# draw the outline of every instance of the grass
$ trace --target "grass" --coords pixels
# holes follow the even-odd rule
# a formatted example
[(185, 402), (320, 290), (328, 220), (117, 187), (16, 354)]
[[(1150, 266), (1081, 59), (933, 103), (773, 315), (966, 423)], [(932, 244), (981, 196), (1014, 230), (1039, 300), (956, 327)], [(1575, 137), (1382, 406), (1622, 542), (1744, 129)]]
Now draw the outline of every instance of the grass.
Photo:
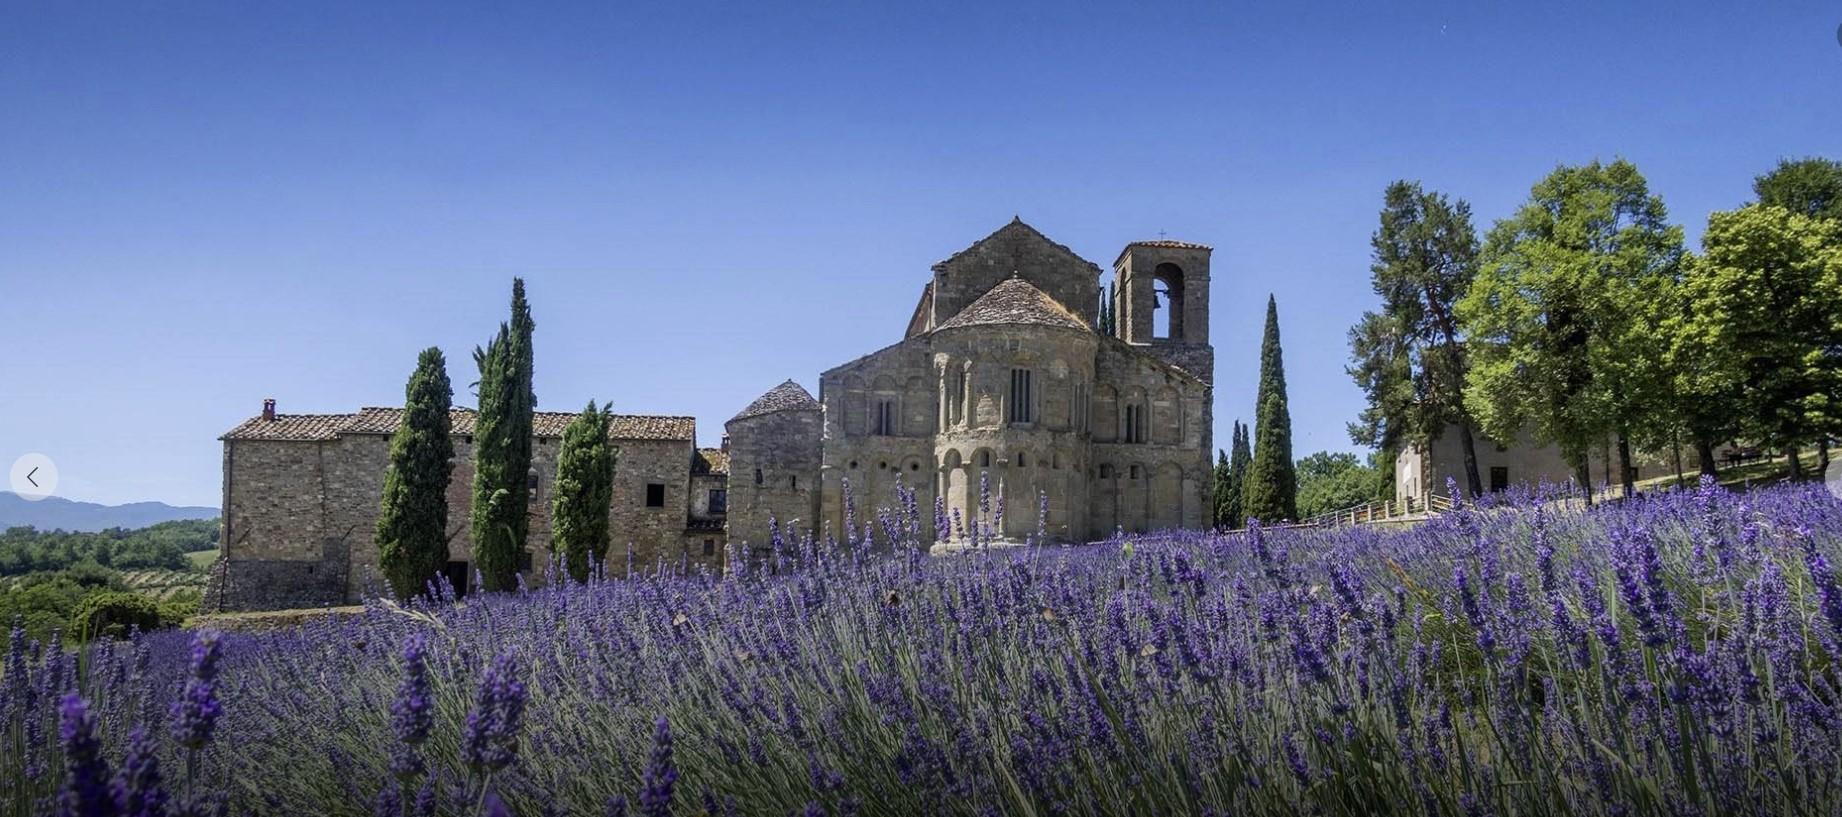
[(207, 572), (211, 566), (218, 558), (220, 552), (215, 548), (207, 550), (194, 551), (186, 554), (186, 558), (190, 561), (194, 569)]

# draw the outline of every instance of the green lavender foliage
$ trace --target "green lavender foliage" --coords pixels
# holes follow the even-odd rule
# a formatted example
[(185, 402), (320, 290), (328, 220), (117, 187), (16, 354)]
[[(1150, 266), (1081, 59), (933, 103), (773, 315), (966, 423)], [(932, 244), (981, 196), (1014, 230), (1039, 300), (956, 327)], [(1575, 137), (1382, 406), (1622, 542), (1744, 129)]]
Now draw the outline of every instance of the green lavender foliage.
[(452, 392), (443, 353), (432, 346), (420, 353), (417, 366), (406, 386), (405, 412), (391, 440), (389, 470), (385, 473), (380, 514), (376, 529), (380, 568), (398, 599), (420, 594), (448, 561), (449, 523), (447, 490), (450, 482), (454, 452), (450, 433)]
[(476, 570), (485, 589), (502, 590), (513, 588), (528, 539), (531, 453), (535, 399), (532, 383), (532, 321), (522, 279), (514, 279), (511, 318), (485, 348), (476, 348), (474, 355), (479, 371), (479, 406), (475, 430), (475, 470), (471, 519), (472, 546)]
[(593, 401), (566, 427), (558, 459), (553, 499), (551, 548), (562, 562), (568, 575), (577, 582), (590, 577), (593, 566), (601, 565), (610, 545), (610, 515), (616, 453), (609, 439), (611, 416), (606, 406), (600, 408)]

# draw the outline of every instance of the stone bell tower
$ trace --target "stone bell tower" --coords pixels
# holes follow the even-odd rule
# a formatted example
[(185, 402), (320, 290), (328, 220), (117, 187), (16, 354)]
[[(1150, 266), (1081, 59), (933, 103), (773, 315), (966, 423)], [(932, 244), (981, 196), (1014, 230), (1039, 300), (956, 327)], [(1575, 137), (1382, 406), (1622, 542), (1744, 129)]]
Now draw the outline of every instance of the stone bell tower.
[(1163, 239), (1128, 243), (1114, 264), (1117, 286), (1116, 305), (1119, 337), (1212, 384), (1213, 380), (1213, 351), (1209, 338), (1209, 293), (1211, 246)]

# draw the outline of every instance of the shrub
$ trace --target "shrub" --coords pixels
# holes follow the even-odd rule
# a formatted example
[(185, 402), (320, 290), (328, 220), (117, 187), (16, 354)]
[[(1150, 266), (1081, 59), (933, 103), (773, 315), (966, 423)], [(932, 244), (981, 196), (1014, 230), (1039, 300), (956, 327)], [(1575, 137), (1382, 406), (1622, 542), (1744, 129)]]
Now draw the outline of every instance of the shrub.
[(146, 596), (132, 592), (110, 591), (87, 596), (79, 605), (72, 617), (72, 625), (83, 640), (105, 637), (118, 638), (126, 636), (131, 629), (138, 628), (144, 632), (161, 628), (165, 624), (161, 605)]

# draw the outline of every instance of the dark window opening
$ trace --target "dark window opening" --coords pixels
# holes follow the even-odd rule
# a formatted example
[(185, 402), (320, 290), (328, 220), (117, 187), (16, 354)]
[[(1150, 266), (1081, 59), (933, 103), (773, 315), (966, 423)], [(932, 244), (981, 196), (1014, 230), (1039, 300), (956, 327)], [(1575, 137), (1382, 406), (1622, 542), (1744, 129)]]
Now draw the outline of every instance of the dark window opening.
[(979, 467), (984, 468), (990, 468), (991, 456), (989, 451), (981, 451), (979, 459)]
[(754, 470), (754, 479), (755, 485), (760, 486), (764, 484), (764, 478), (763, 471), (758, 468)]
[(456, 598), (464, 597), (470, 589), (470, 580), (471, 574), (469, 563), (465, 561), (447, 561), (442, 570), (442, 575), (450, 586), (453, 593)]
[(911, 471), (918, 471), (920, 466), (918, 462), (910, 464)]
[(1033, 419), (1033, 394), (1032, 371), (1025, 369), (1012, 369), (1009, 408), (1009, 421), (1013, 423), (1030, 423)]
[(1493, 492), (1501, 492), (1507, 490), (1509, 486), (1509, 471), (1507, 467), (1498, 466), (1490, 468), (1490, 490)]
[(1140, 467), (1137, 465), (1132, 465), (1129, 469), (1129, 479), (1134, 480), (1139, 479), (1140, 473)]
[(879, 436), (894, 436), (897, 432), (897, 420), (896, 409), (894, 400), (878, 400), (873, 434)]
[(711, 514), (726, 514), (727, 494), (726, 489), (711, 489), (708, 493), (708, 512)]
[(714, 539), (705, 539), (703, 542), (703, 548), (702, 552), (705, 557), (714, 556), (716, 552), (716, 545)]
[(530, 572), (533, 568), (533, 552), (527, 549), (525, 550), (520, 550), (518, 554), (517, 569), (520, 572)]
[(1017, 456), (1016, 463), (1018, 468), (1028, 468), (1028, 463), (1027, 454), (1019, 452)]
[(790, 478), (790, 488), (796, 490), (798, 486), (797, 475), (791, 475)]
[(645, 506), (649, 508), (663, 508), (665, 504), (665, 486), (660, 483), (648, 483), (646, 487)]
[(1145, 411), (1143, 406), (1136, 404), (1130, 404), (1125, 407), (1123, 437), (1126, 443), (1143, 443), (1145, 439)]
[(1102, 479), (1112, 479), (1114, 475), (1113, 472), (1113, 466), (1104, 464), (1099, 467), (1099, 477)]

